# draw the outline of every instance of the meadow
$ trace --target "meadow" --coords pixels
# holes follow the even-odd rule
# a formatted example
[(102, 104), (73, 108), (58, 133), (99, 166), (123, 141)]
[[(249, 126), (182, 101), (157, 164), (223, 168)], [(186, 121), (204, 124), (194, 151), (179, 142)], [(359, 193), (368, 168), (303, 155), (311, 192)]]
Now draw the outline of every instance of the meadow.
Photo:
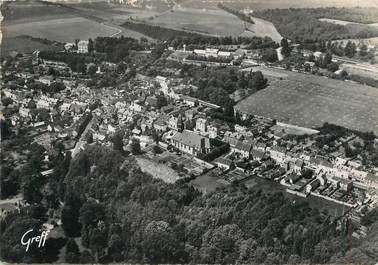
[[(331, 123), (351, 129), (361, 131), (368, 132), (372, 131), (378, 134), (378, 90), (373, 87), (365, 86), (350, 82), (345, 82), (307, 74), (301, 74), (272, 68), (267, 71), (262, 73), (268, 77), (269, 85), (266, 89), (261, 90), (238, 103), (234, 108), (243, 113), (268, 117), (286, 123), (311, 128), (316, 128), (321, 126), (326, 122)], [(278, 78), (269, 74), (269, 72), (287, 73), (287, 77), (282, 77)]]
[[(30, 37), (45, 39), (64, 43), (67, 42), (72, 42), (76, 39), (82, 39), (95, 38), (99, 36), (118, 36), (122, 35), (132, 37), (138, 39), (145, 36), (137, 32), (120, 27), (115, 16), (120, 16), (123, 22), (127, 13), (123, 10), (114, 10), (114, 6), (103, 3), (81, 5), (75, 4), (65, 6), (61, 6), (51, 3), (35, 1), (19, 2), (6, 3), (2, 5), (1, 10), (4, 17), (1, 34), (3, 38), (1, 43), (2, 53), (6, 54), (14, 50), (21, 52), (31, 52), (35, 50), (50, 50), (56, 48), (31, 38)], [(31, 36), (26, 39), (25, 36)]]
[(153, 19), (144, 19), (145, 23), (156, 25), (163, 27), (181, 30), (185, 30), (214, 35), (227, 35), (237, 36), (244, 32), (244, 23), (239, 18), (220, 9), (206, 9), (184, 8), (175, 8), (174, 10), (163, 13), (153, 17)]
[(44, 20), (61, 18), (74, 17), (74, 15), (69, 9), (65, 9), (60, 7), (56, 5), (43, 2), (31, 1), (18, 1), (5, 4), (1, 5), (1, 12), (4, 19), (3, 23), (23, 23), (35, 21), (40, 21)]
[(59, 51), (63, 49), (63, 45), (58, 43), (53, 43), (48, 44), (34, 38), (30, 38), (29, 36), (18, 36), (16, 37), (10, 37), (12, 38), (7, 37), (2, 39), (1, 46), (1, 54), (4, 55), (11, 53), (13, 51), (22, 51), (26, 53), (31, 53), (37, 50)]
[(35, 37), (44, 38), (56, 41), (65, 42), (72, 42), (76, 39), (83, 39), (94, 38), (98, 36), (109, 36), (120, 31), (116, 28), (80, 17), (70, 17), (68, 18), (62, 18), (40, 21), (36, 21), (25, 23), (10, 24), (3, 26), (3, 36), (10, 38), (22, 35), (27, 35)]
[(162, 27), (199, 33), (217, 36), (243, 36), (248, 37), (257, 36), (261, 37), (268, 36), (276, 41), (280, 41), (282, 37), (277, 31), (273, 24), (263, 19), (253, 18), (255, 24), (244, 22), (236, 16), (229, 13), (216, 7), (202, 8), (198, 8), (184, 7), (180, 5), (172, 10), (142, 18), (143, 17), (139, 17), (139, 21), (147, 24), (160, 26)]

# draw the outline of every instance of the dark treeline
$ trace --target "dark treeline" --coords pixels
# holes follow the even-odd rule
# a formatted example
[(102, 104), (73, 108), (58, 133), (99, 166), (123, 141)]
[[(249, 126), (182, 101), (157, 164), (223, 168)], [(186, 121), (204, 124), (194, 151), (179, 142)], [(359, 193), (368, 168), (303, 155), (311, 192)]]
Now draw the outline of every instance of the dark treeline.
[[(349, 13), (348, 9), (322, 8), (316, 8), (312, 9), (308, 8), (299, 9), (291, 8), (289, 9), (268, 9), (254, 12), (253, 15), (257, 17), (265, 19), (272, 22), (281, 34), (285, 37), (296, 42), (313, 42), (319, 40), (329, 40), (355, 38), (365, 38), (378, 36), (378, 30), (372, 27), (365, 25), (340, 25), (322, 21), (319, 21), (319, 18), (332, 18), (336, 17), (348, 20)], [(345, 16), (340, 16), (344, 12)], [(338, 14), (337, 16), (333, 14)]]
[[(52, 262), (62, 244), (66, 244), (66, 262), (96, 262), (191, 263), (265, 263), (269, 264), (322, 263), (342, 257), (348, 249), (348, 222), (338, 227), (332, 222), (328, 213), (309, 207), (307, 202), (298, 199), (295, 204), (281, 193), (266, 193), (259, 190), (233, 186), (203, 195), (183, 182), (168, 184), (153, 178), (141, 171), (133, 157), (124, 158), (118, 151), (98, 146), (90, 146), (70, 162), (62, 158), (53, 176), (47, 180), (49, 187), (59, 190), (52, 195), (58, 196), (64, 203), (62, 214), (63, 228), (66, 236), (53, 244), (46, 243), (51, 249), (48, 255), (41, 255), (42, 249), (34, 248), (27, 252), (21, 247), (19, 240), (24, 232), (33, 227), (38, 228), (46, 218), (46, 208), (42, 206), (31, 206), (29, 210), (8, 215), (1, 223), (1, 255), (3, 260), (14, 262)], [(81, 236), (83, 246), (90, 250), (80, 251), (71, 237)], [(37, 200), (50, 202), (57, 197), (39, 198), (26, 198), (31, 205)]]
[(218, 57), (208, 56), (210, 57), (193, 54), (190, 54), (185, 58), (188, 60), (206, 61), (207, 62), (225, 63), (230, 63), (232, 60), (232, 58), (226, 57)]
[(195, 66), (185, 67), (183, 71), (190, 73), (194, 80), (194, 84), (198, 87), (197, 91), (193, 92), (189, 95), (212, 103), (222, 106), (224, 116), (231, 117), (233, 120), (234, 114), (233, 107), (236, 103), (230, 98), (230, 94), (234, 93), (238, 89), (247, 91), (245, 93), (251, 94), (266, 87), (267, 83), (267, 80), (260, 71), (252, 72), (238, 72), (237, 70), (223, 67), (211, 67), (203, 68)]
[(82, 54), (70, 53), (51, 51), (40, 51), (39, 56), (39, 57), (43, 59), (57, 61), (66, 63), (71, 69), (72, 71), (76, 72), (85, 73), (86, 69), (86, 68), (85, 64), (94, 62), (95, 58), (94, 57)]
[(367, 77), (356, 75), (350, 74), (349, 76), (348, 74), (348, 79), (359, 83), (364, 84), (378, 88), (378, 80), (373, 78)]
[(97, 37), (94, 42), (94, 51), (101, 53), (106, 53), (108, 60), (112, 62), (120, 62), (129, 55), (129, 50), (142, 50), (146, 47), (137, 40), (129, 37), (122, 36), (118, 38), (112, 37), (114, 38), (108, 37)]
[(376, 23), (377, 18), (378, 8), (370, 7), (362, 7), (342, 8), (329, 7), (325, 8), (320, 8), (310, 9), (313, 15), (319, 18), (324, 18), (341, 20), (358, 23), (367, 24), (372, 23)]
[(222, 9), (236, 16), (243, 21), (253, 24), (255, 24), (254, 23), (253, 19), (249, 16), (239, 11), (233, 9), (221, 3), (220, 2), (217, 6)]
[(374, 53), (368, 51), (367, 45), (363, 43), (358, 45), (360, 51), (357, 51), (357, 44), (349, 40), (347, 41), (332, 41), (320, 40), (316, 42), (306, 42), (302, 43), (301, 48), (307, 49), (313, 51), (330, 52), (338, 56), (345, 56), (351, 58), (355, 58), (364, 60), (373, 59), (374, 57)]

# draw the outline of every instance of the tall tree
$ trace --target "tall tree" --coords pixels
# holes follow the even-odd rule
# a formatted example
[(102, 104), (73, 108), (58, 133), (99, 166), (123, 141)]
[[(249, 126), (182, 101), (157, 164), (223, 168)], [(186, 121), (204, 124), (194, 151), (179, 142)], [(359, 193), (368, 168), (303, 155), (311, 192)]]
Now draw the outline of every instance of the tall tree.
[(62, 212), (62, 223), (63, 231), (64, 229), (66, 235), (70, 237), (76, 237), (80, 235), (81, 225), (79, 221), (80, 208), (81, 208), (82, 203), (78, 194), (69, 191), (66, 195), (65, 199), (65, 203)]
[(350, 41), (348, 41), (344, 49), (344, 52), (346, 56), (350, 58), (354, 57), (354, 56), (356, 52), (356, 48), (355, 44)]
[(288, 39), (283, 38), (281, 41), (281, 45), (282, 49), (281, 52), (284, 57), (288, 57), (290, 55), (291, 51), (291, 49), (287, 40)]
[(78, 263), (80, 259), (80, 254), (78, 246), (73, 238), (71, 238), (67, 241), (66, 246), (65, 256), (66, 262), (71, 263)]
[(123, 151), (123, 140), (124, 132), (120, 131), (117, 131), (113, 136), (112, 143), (113, 141), (113, 149), (119, 151)]
[(88, 52), (90, 52), (94, 51), (94, 43), (92, 39), (90, 38), (89, 37), (88, 44)]
[(132, 138), (131, 146), (131, 150), (132, 154), (136, 155), (141, 153), (141, 151), (140, 140), (136, 138)]

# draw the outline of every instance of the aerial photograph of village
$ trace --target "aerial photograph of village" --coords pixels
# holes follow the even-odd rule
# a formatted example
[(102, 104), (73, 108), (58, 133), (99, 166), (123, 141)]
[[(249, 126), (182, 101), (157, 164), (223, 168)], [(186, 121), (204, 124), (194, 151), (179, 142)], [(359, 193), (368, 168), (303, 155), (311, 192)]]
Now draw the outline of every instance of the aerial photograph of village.
[(378, 264), (378, 0), (1, 0), (0, 65), (0, 264), (303, 264)]

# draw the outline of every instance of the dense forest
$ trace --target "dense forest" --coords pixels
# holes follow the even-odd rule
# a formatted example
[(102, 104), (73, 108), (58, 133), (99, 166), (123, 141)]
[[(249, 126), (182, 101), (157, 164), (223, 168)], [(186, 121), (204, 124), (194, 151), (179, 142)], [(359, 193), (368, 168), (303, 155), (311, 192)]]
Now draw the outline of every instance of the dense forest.
[[(66, 262), (110, 262), (119, 261), (151, 263), (261, 263), (274, 264), (285, 263), (334, 262), (340, 260), (351, 247), (348, 242), (348, 222), (337, 226), (326, 211), (320, 211), (310, 208), (307, 202), (299, 200), (294, 203), (281, 193), (265, 193), (257, 189), (246, 189), (242, 187), (232, 186), (205, 195), (201, 194), (184, 182), (168, 184), (143, 173), (136, 165), (133, 156), (124, 158), (118, 151), (98, 146), (90, 146), (70, 162), (67, 156), (58, 163), (54, 175), (46, 181), (46, 186), (51, 190), (49, 198), (27, 198), (32, 205), (22, 212), (9, 215), (1, 223), (1, 253), (2, 259), (12, 262), (53, 262), (62, 246), (66, 245), (65, 256)], [(49, 253), (45, 254), (46, 249), (34, 248), (25, 253), (18, 240), (27, 229), (40, 227), (42, 222), (47, 221), (46, 206), (54, 206), (52, 193), (64, 202), (61, 219), (63, 223), (64, 236), (48, 239)], [(79, 251), (76, 241), (71, 238), (79, 236), (82, 240), (83, 250)], [(36, 200), (45, 202), (39, 206), (33, 205)], [(369, 257), (360, 255), (361, 260), (369, 260)]]
[[(308, 8), (299, 9), (291, 8), (289, 9), (272, 9), (257, 11), (253, 13), (254, 16), (265, 19), (272, 22), (278, 30), (284, 37), (297, 42), (312, 42), (318, 40), (328, 40), (354, 38), (365, 38), (378, 36), (378, 30), (376, 27), (365, 25), (340, 25), (318, 20), (321, 18), (342, 19), (349, 21), (348, 17), (351, 17), (353, 21), (368, 22), (373, 21), (374, 13), (372, 10), (364, 9), (354, 9), (320, 8), (316, 8), (312, 9)], [(363, 19), (365, 12), (369, 14), (367, 19)], [(375, 12), (375, 19), (377, 19), (376, 14)], [(377, 13), (376, 9), (373, 8)]]
[(142, 50), (148, 46), (148, 42), (138, 42), (135, 38), (125, 37), (123, 35), (119, 38), (103, 37), (97, 37), (94, 42), (93, 47), (94, 45), (94, 50), (98, 53), (105, 53), (107, 56), (107, 60), (114, 62), (119, 62), (126, 58), (131, 50)]
[(230, 117), (234, 117), (234, 112), (233, 107), (235, 103), (230, 97), (230, 95), (239, 89), (246, 90), (248, 94), (254, 93), (266, 87), (267, 83), (267, 80), (260, 71), (252, 72), (237, 72), (236, 68), (216, 67), (210, 67), (204, 68), (197, 66), (186, 66), (182, 68), (182, 73), (189, 76), (193, 80), (193, 84), (198, 87), (198, 91), (191, 91), (189, 95), (215, 104), (223, 107), (224, 115)]

